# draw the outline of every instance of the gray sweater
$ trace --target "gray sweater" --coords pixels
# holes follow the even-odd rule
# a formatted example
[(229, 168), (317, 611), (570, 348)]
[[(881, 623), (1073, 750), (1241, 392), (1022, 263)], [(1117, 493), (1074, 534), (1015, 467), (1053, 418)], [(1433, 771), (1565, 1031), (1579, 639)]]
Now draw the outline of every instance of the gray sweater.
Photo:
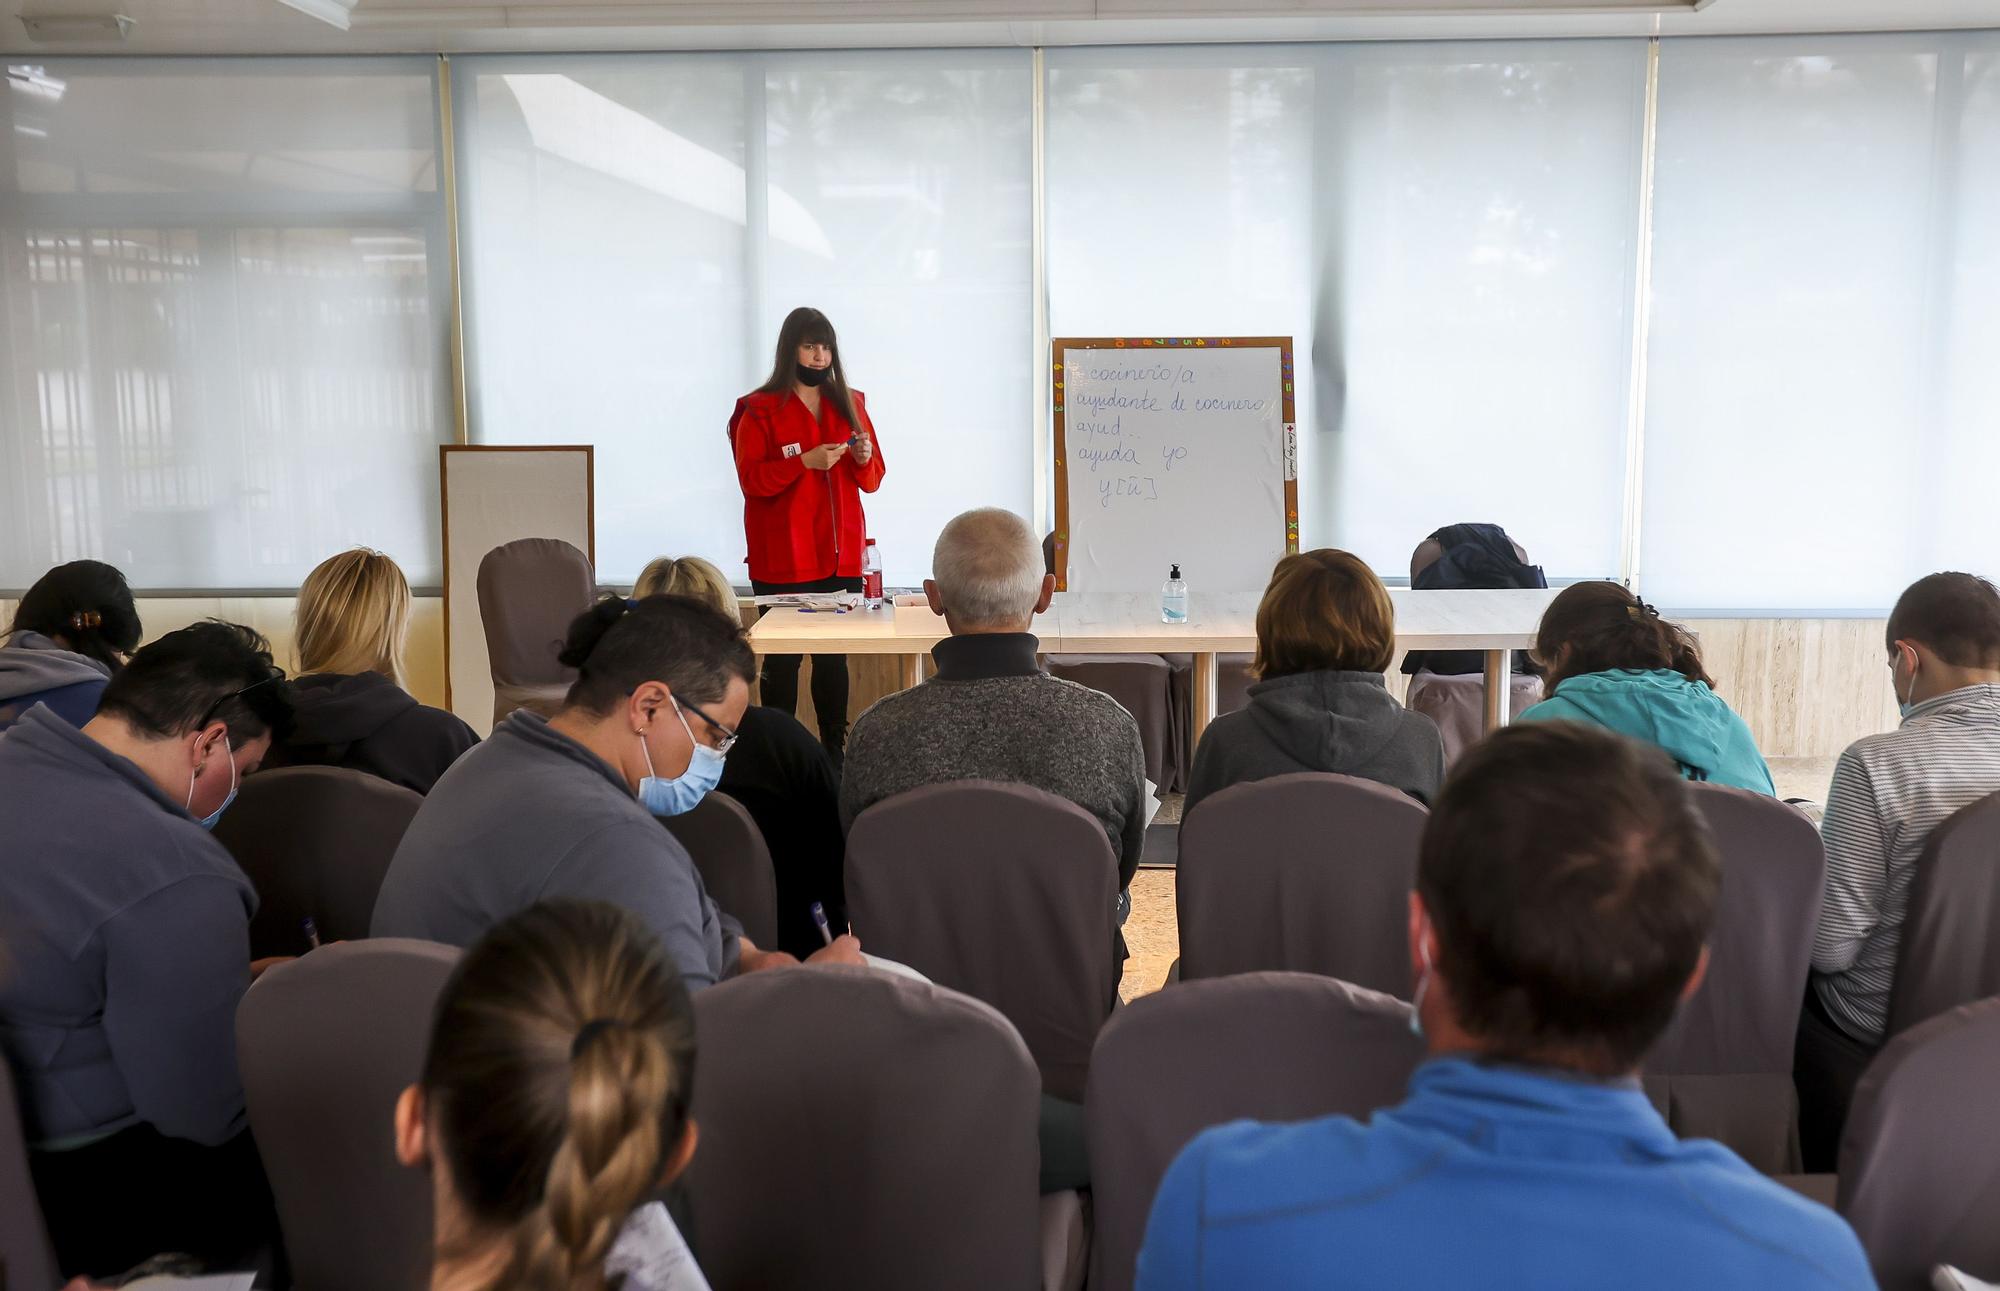
[(1410, 712), (1388, 694), (1383, 674), (1347, 671), (1314, 671), (1275, 678), (1252, 685), (1248, 708), (1217, 717), (1204, 733), (1196, 751), (1183, 811), (1191, 811), (1202, 798), (1234, 784), (1298, 772), (1328, 772), (1372, 780), (1397, 788), (1427, 803), (1434, 797), (1445, 773), (1441, 735), (1427, 716)]
[(77, 1145), (144, 1122), (167, 1136), (215, 1146), (235, 1136), (246, 1124), (233, 1032), (237, 1006), (249, 983), (249, 920), (257, 901), (252, 886), (222, 846), (139, 769), (45, 708), (37, 708), (0, 738), (0, 942), (7, 965), (0, 975), (0, 1044), (17, 1077), (29, 1140), (42, 1145)]
[(464, 755), (437, 781), (402, 840), (382, 886), (372, 919), (371, 935), (412, 937), (467, 947), (504, 919), (545, 898), (566, 897), (607, 901), (636, 913), (660, 941), (691, 991), (710, 985), (734, 972), (739, 956), (740, 923), (717, 910), (686, 850), (637, 800), (621, 775), (586, 748), (551, 728), (545, 718), (524, 710), (513, 713), (486, 741)]
[(922, 685), (881, 699), (856, 720), (848, 741), (840, 797), (842, 824), (847, 828), (867, 806), (910, 789), (972, 778), (1026, 784), (1072, 801), (1101, 821), (1119, 861), (1120, 889), (1128, 887), (1143, 848), (1145, 780), (1143, 752), (1136, 722), (1118, 703), (1100, 692), (1043, 674), (1037, 663), (1038, 641), (1031, 633), (953, 636), (934, 648), (937, 675)]

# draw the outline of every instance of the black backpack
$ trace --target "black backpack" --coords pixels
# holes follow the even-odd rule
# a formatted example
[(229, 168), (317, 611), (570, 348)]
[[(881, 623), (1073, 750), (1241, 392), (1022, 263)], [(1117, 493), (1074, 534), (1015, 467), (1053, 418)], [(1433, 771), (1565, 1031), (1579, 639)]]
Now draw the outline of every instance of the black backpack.
[[(1451, 589), (1547, 588), (1547, 581), (1542, 567), (1525, 563), (1503, 528), (1496, 524), (1470, 523), (1447, 526), (1432, 533), (1427, 541), (1436, 542), (1444, 549), (1440, 557), (1412, 578), (1411, 587), (1424, 590)], [(1479, 651), (1411, 651), (1402, 664), (1402, 673), (1411, 676), (1422, 670), (1444, 675), (1476, 674), (1484, 671), (1485, 656)], [(1525, 652), (1516, 652), (1512, 672), (1534, 672)]]

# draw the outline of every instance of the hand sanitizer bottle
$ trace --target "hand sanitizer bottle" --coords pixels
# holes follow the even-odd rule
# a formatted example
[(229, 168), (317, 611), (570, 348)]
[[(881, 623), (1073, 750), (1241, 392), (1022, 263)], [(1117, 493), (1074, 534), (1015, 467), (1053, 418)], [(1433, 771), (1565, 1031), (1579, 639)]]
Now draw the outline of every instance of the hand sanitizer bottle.
[(1170, 571), (1170, 576), (1163, 586), (1161, 596), (1162, 621), (1171, 624), (1185, 624), (1188, 619), (1188, 591), (1179, 564), (1172, 564)]

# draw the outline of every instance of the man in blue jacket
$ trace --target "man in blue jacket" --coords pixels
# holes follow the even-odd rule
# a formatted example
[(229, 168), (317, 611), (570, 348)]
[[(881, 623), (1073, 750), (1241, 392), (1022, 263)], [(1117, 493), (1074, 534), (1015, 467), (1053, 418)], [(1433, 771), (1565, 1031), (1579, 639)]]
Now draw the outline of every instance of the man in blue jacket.
[(1865, 1288), (1874, 1286), (1861, 1246), (1842, 1219), (1761, 1176), (1715, 1142), (1677, 1140), (1639, 1087), (1640, 1061), (1702, 978), (1721, 876), (1716, 852), (1672, 763), (1654, 748), (1578, 723), (1515, 727), (1474, 748), (1445, 786), (1424, 836), (1410, 920), (1416, 1015), (1430, 1049), (1402, 1104), (1362, 1124), (1343, 1116), (1295, 1125), (1230, 1124), (1199, 1135), (1170, 1169), (1157, 1196), (1138, 1269), (1141, 1291), (1187, 1288), (1387, 1287), (1408, 1288)]

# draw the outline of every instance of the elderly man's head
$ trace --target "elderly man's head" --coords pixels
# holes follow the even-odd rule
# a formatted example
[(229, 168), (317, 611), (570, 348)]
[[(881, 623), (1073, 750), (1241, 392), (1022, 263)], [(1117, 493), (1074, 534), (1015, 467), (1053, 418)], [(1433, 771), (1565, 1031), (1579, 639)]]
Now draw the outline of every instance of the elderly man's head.
[(1046, 573), (1040, 545), (1023, 519), (1002, 508), (983, 508), (962, 513), (947, 524), (937, 540), (933, 557), (933, 577), (923, 584), (932, 610), (944, 616), (953, 635), (1029, 631), (1034, 614), (1047, 608), (1054, 589), (1054, 578)]

